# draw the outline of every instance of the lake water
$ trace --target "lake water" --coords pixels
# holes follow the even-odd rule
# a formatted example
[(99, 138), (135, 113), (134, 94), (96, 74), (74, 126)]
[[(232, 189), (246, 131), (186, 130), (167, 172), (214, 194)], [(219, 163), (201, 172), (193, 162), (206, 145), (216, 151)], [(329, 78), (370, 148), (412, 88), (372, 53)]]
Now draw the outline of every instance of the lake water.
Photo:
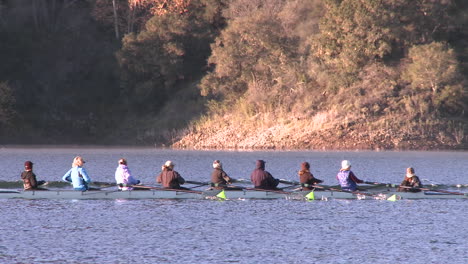
[[(396, 202), (371, 200), (359, 201), (330, 200), (326, 201), (256, 200), (232, 201), (190, 200), (0, 200), (1, 212), (0, 263), (468, 263), (467, 222), (468, 200), (401, 200)], [(266, 169), (278, 178), (297, 180), (296, 174), (301, 162), (310, 161), (314, 175), (326, 184), (336, 184), (335, 176), (342, 159), (349, 159), (358, 178), (381, 182), (400, 183), (407, 167), (414, 166), (417, 175), (427, 183), (468, 184), (468, 152), (321, 152), (293, 151), (289, 152), (186, 151), (128, 148), (1, 148), (0, 153), (0, 181), (18, 181), (25, 160), (33, 160), (35, 173), (40, 180), (57, 181), (69, 169), (74, 155), (81, 155), (86, 161), (85, 167), (93, 180), (112, 182), (118, 158), (126, 157), (133, 174), (145, 184), (153, 184), (162, 164), (167, 160), (172, 160), (183, 177), (188, 180), (209, 181), (212, 160), (220, 158), (226, 171), (234, 178), (248, 178), (255, 165), (255, 160), (263, 159), (267, 162)]]

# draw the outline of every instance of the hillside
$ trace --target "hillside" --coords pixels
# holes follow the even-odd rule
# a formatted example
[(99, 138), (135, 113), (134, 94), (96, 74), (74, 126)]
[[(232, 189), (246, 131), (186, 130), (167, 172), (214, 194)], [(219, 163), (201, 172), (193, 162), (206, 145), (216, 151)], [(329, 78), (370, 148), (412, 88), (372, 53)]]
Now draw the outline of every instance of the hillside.
[(468, 96), (468, 2), (461, 0), (440, 1), (354, 0), (142, 0), (135, 1), (117, 0), (38, 1), (0, 1), (0, 58), (0, 144), (90, 144), (168, 146), (178, 148), (255, 149), (468, 149)]

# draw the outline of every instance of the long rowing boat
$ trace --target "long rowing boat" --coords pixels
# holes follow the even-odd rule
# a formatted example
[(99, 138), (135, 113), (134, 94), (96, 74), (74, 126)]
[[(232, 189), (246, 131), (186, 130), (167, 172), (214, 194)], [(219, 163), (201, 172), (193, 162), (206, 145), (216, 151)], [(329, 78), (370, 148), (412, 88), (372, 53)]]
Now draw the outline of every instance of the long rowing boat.
[[(85, 191), (85, 192), (69, 190), (48, 190), (26, 191), (11, 189), (0, 189), (0, 199), (219, 199), (221, 190), (206, 190), (202, 191), (188, 190), (162, 189), (138, 190), (129, 191), (105, 190)], [(232, 200), (243, 199), (279, 199), (302, 200), (355, 199), (363, 200), (412, 199), (468, 199), (468, 193), (446, 193), (430, 191), (414, 193), (408, 192), (395, 192), (391, 191), (387, 192), (348, 192), (328, 190), (309, 192), (311, 191), (293, 191), (289, 192), (254, 189), (245, 189), (243, 190), (224, 190), (222, 199), (228, 199)]]
[[(425, 184), (424, 186), (426, 187), (443, 189), (447, 188), (451, 189), (464, 190), (468, 188), (468, 184)], [(15, 181), (6, 181), (0, 180), (0, 189), (8, 189), (12, 188), (14, 189), (18, 189), (23, 187), (23, 183), (21, 180)], [(364, 188), (369, 189), (376, 190), (392, 188), (399, 185), (398, 184), (380, 183), (369, 183), (369, 185), (363, 185)], [(48, 188), (65, 188), (70, 186), (70, 182), (58, 181), (48, 181), (42, 186)], [(103, 182), (97, 181), (95, 182), (91, 182), (90, 186), (98, 188), (109, 187), (117, 185), (112, 182)], [(240, 179), (235, 181), (235, 183), (243, 184), (247, 184), (251, 185), (250, 180)], [(282, 180), (288, 185), (300, 185), (300, 183), (295, 181), (286, 181)], [(319, 185), (325, 188), (339, 188), (339, 185)], [(210, 183), (206, 181), (205, 185), (209, 185)], [(202, 182), (192, 182), (198, 184)], [(187, 181), (185, 182), (189, 183), (192, 181)]]

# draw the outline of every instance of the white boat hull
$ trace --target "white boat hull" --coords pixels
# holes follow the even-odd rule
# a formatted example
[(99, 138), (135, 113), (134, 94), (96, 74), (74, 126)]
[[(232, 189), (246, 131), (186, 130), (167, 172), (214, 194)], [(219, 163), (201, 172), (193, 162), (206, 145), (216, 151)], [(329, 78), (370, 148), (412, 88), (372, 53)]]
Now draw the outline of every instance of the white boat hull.
[[(219, 190), (194, 191), (178, 190), (145, 190), (123, 191), (112, 190), (108, 191), (103, 190), (95, 191), (88, 191), (84, 192), (71, 190), (21, 191), (9, 189), (0, 189), (0, 199), (221, 199), (217, 197)], [(422, 192), (416, 193), (406, 192), (354, 193), (338, 191), (314, 191), (314, 200), (343, 199), (376, 200), (385, 200), (394, 195), (396, 200), (405, 199), (468, 199), (468, 194), (451, 194), (436, 192)], [(226, 199), (234, 200), (241, 199), (279, 199), (302, 200), (307, 200), (306, 196), (311, 192), (306, 191), (290, 192), (279, 191), (249, 190), (227, 190), (224, 192)]]

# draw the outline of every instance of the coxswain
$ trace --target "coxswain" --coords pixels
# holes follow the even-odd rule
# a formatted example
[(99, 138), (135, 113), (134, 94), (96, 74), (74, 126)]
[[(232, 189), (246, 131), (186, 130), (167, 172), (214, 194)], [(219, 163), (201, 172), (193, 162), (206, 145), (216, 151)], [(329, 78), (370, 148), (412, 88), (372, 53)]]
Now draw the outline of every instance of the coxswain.
[(347, 160), (343, 160), (341, 164), (341, 168), (339, 172), (336, 177), (340, 185), (342, 190), (347, 191), (356, 191), (357, 189), (357, 184), (360, 183), (364, 183), (364, 181), (357, 178), (353, 172), (351, 170), (351, 163)]
[(265, 161), (261, 160), (257, 160), (256, 163), (256, 168), (251, 174), (251, 180), (255, 188), (269, 190), (276, 190), (279, 183), (279, 179), (275, 179), (269, 172), (265, 170)]
[(320, 183), (324, 182), (323, 181), (314, 177), (312, 173), (310, 171), (310, 164), (307, 162), (303, 162), (301, 165), (301, 169), (298, 173), (300, 179), (301, 187), (302, 185), (302, 190), (309, 191), (314, 189), (313, 185)]
[(162, 184), (164, 188), (175, 189), (187, 189), (180, 186), (181, 185), (185, 183), (185, 179), (176, 171), (174, 169), (175, 164), (172, 161), (168, 160), (162, 167), (162, 171), (156, 179), (157, 183), (161, 183)]
[(415, 175), (415, 173), (414, 168), (410, 167), (408, 168), (407, 168), (405, 177), (403, 181), (401, 182), (400, 186), (397, 190), (397, 191), (402, 192), (420, 192), (423, 186), (418, 176)]

